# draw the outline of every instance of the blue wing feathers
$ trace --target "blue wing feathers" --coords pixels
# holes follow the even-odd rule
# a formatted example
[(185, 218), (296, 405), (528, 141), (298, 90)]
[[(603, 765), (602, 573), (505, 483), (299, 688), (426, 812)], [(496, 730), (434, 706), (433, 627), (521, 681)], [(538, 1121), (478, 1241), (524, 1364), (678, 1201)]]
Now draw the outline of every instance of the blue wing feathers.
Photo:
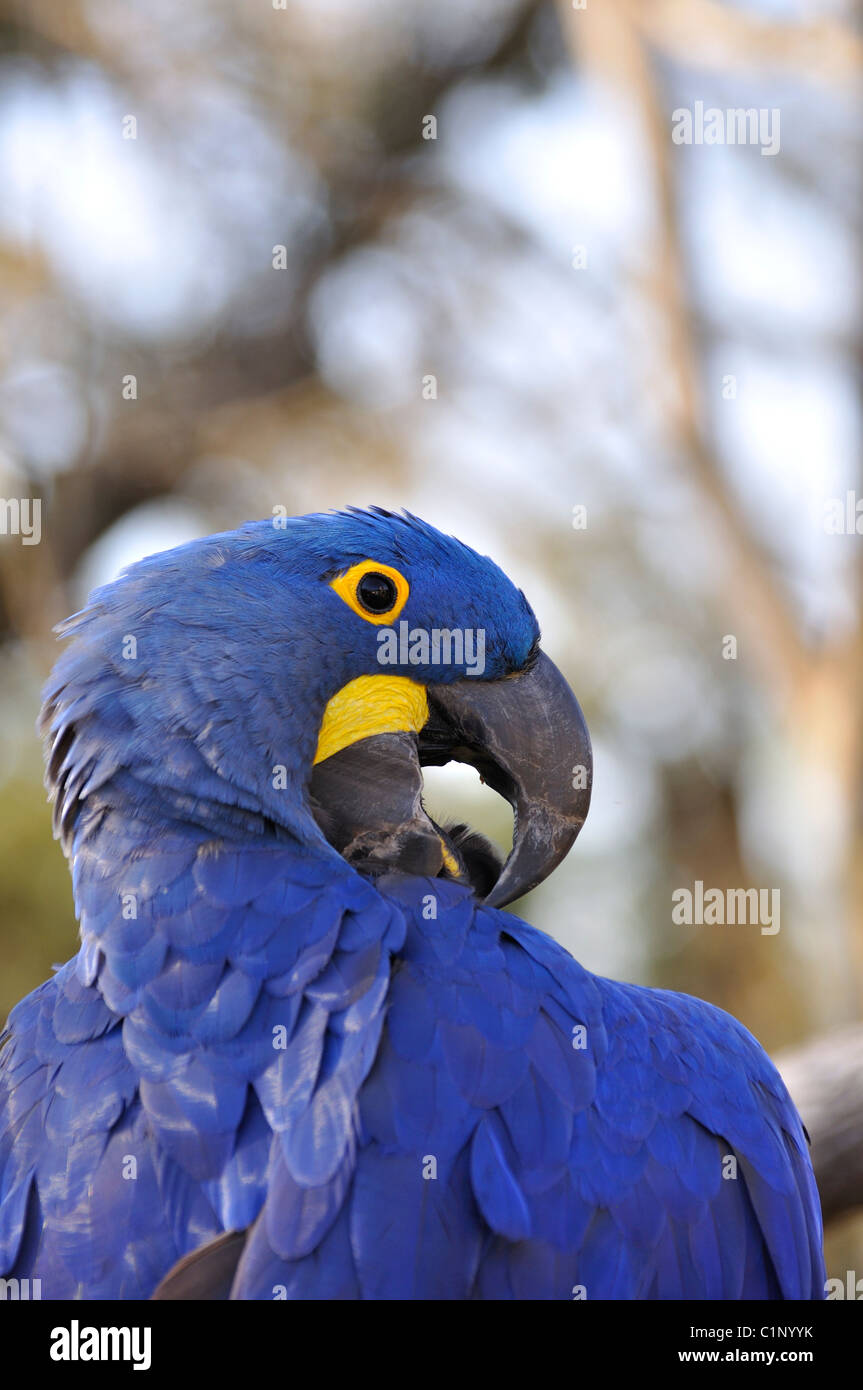
[[(43, 1297), (145, 1297), (176, 1260), (226, 1229), (251, 1228), (231, 1296), (246, 1298), (819, 1298), (824, 1285), (819, 1206), (801, 1125), (780, 1079), (758, 1044), (729, 1015), (693, 999), (595, 978), (550, 939), (505, 913), (484, 908), (458, 884), (395, 877), (372, 886), (343, 865), (340, 881), (279, 845), (216, 852), (203, 834), (194, 845), (170, 841), (114, 871), (99, 855), (82, 856), (75, 879), (87, 902), (80, 955), (14, 1010), (0, 1058), (0, 1273), (43, 1278)], [(135, 894), (137, 916), (119, 911), (123, 893)], [(437, 918), (423, 915), (429, 893), (437, 901)]]

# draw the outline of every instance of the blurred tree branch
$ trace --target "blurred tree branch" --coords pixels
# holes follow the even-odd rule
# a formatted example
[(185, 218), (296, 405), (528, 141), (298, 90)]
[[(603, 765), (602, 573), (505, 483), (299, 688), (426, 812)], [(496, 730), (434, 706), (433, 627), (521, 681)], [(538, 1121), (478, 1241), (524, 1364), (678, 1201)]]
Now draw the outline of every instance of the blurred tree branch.
[[(819, 653), (805, 642), (788, 594), (765, 550), (753, 534), (739, 500), (709, 442), (700, 377), (700, 356), (686, 288), (686, 259), (681, 241), (670, 122), (647, 43), (657, 36), (649, 15), (690, 10), (689, 0), (664, 0), (647, 10), (635, 0), (577, 10), (560, 0), (562, 23), (577, 64), (601, 82), (613, 86), (635, 114), (648, 150), (655, 190), (656, 232), (645, 258), (650, 270), (634, 282), (632, 289), (646, 299), (661, 335), (658, 357), (657, 390), (663, 392), (667, 426), (702, 495), (720, 521), (722, 541), (728, 554), (725, 600), (733, 628), (743, 635), (751, 655), (761, 668), (765, 695), (787, 728), (805, 787), (807, 775), (829, 775), (839, 789), (852, 831), (847, 841), (843, 910), (825, 937), (814, 1000), (833, 999), (843, 1013), (852, 1009), (855, 992), (849, 981), (863, 977), (863, 930), (858, 847), (863, 831), (860, 790), (863, 749), (859, 688), (863, 664), (863, 623), (859, 620), (839, 642)], [(690, 9), (707, 23), (743, 20), (747, 17), (706, 0), (695, 0)]]
[(631, 7), (632, 17), (644, 40), (684, 66), (736, 74), (747, 69), (790, 68), (795, 78), (854, 87), (863, 75), (863, 40), (846, 24), (825, 16), (802, 23), (780, 23), (715, 0), (655, 0)]
[(820, 1193), (825, 1224), (863, 1204), (863, 1027), (858, 1025), (833, 1031), (802, 1046), (779, 1055), (775, 1060), (810, 1135), (812, 1158)]
[(645, 259), (651, 268), (633, 288), (648, 301), (664, 342), (656, 358), (661, 365), (658, 387), (664, 390), (667, 421), (673, 438), (690, 465), (702, 494), (721, 520), (723, 541), (729, 551), (729, 597), (741, 630), (750, 634), (753, 652), (764, 668), (771, 689), (789, 693), (805, 679), (809, 658), (773, 570), (756, 541), (708, 443), (699, 376), (699, 358), (685, 284), (685, 260), (680, 241), (676, 186), (671, 163), (670, 119), (664, 111), (653, 67), (637, 21), (638, 5), (622, 0), (617, 4), (575, 12), (562, 1), (564, 23), (577, 64), (601, 81), (614, 85), (635, 108), (649, 149), (658, 212), (656, 238)]

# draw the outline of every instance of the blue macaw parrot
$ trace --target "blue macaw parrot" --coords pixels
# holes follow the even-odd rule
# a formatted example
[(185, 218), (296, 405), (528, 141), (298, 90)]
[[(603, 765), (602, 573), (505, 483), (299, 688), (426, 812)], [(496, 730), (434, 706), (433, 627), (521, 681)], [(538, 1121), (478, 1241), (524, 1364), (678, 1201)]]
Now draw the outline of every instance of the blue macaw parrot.
[[(502, 908), (550, 873), (572, 845), (590, 802), (590, 743), (578, 701), (539, 645), (538, 623), (524, 596), (491, 561), (408, 514), (356, 510), (250, 524), (143, 560), (102, 590), (62, 630), (70, 639), (47, 687), (42, 721), (57, 834), (70, 860), (82, 942), (77, 955), (13, 1010), (0, 1057), (0, 1274), (40, 1280), (42, 1298), (385, 1299), (810, 1299), (824, 1297), (820, 1210), (803, 1128), (778, 1073), (753, 1037), (727, 1013), (691, 997), (595, 978), (549, 937)], [(456, 759), (472, 764), (515, 808), (514, 846), (505, 864), (466, 826), (438, 826), (423, 809), (421, 767)]]

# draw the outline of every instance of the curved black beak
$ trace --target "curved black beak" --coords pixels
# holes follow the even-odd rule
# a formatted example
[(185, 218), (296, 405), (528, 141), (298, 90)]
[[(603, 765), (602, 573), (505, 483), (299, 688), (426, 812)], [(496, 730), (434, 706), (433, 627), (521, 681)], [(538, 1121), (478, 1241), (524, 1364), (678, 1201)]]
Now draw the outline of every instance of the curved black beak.
[(440, 765), (454, 759), (475, 766), (485, 781), (508, 801), (514, 810), (513, 848), (486, 902), (500, 908), (531, 890), (547, 877), (568, 853), (587, 816), (592, 788), (592, 753), (588, 731), (580, 706), (563, 675), (542, 652), (531, 667), (502, 680), (485, 682), (469, 678), (429, 689), (431, 716), (419, 739), (420, 764)]
[[(312, 811), (330, 843), (361, 870), (374, 873), (396, 870), (412, 874), (450, 876), (472, 884), (480, 893), (488, 889), (490, 864), (495, 880), (484, 901), (499, 908), (524, 895), (548, 876), (569, 851), (588, 813), (592, 782), (592, 755), (588, 731), (578, 701), (556, 666), (541, 652), (529, 668), (497, 681), (468, 678), (427, 688), (431, 715), (419, 735), (403, 733), (380, 734), (361, 740), (315, 766), (309, 786)], [(514, 812), (513, 848), (498, 875), (492, 848), (464, 831), (448, 832), (435, 824), (422, 807), (422, 765), (441, 765), (454, 760), (474, 765), (484, 780), (510, 803)]]
[(374, 735), (350, 745), (314, 767), (309, 788), (311, 804), (316, 819), (326, 838), (350, 863), (369, 872), (398, 868), (403, 872), (434, 877), (444, 868), (444, 838), (422, 808), (422, 775), (417, 754), (416, 736), (405, 732)]

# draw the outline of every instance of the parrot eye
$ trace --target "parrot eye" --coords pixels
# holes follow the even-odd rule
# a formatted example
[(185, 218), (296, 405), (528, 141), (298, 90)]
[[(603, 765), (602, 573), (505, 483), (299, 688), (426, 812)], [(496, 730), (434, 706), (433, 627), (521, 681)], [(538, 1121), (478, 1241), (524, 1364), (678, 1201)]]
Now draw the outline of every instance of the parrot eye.
[(397, 597), (396, 586), (388, 576), (380, 572), (370, 571), (362, 576), (356, 588), (356, 596), (362, 606), (371, 613), (378, 615), (387, 613), (394, 607)]
[(331, 586), (354, 612), (367, 621), (378, 624), (396, 619), (407, 601), (410, 591), (408, 582), (400, 572), (392, 567), (369, 559), (358, 562), (345, 573), (331, 580)]

